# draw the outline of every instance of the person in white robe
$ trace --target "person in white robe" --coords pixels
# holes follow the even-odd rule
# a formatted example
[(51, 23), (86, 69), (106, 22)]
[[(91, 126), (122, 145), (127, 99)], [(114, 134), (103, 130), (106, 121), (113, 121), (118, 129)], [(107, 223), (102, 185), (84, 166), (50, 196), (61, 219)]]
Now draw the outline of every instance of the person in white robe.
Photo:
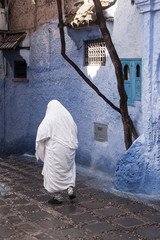
[(78, 146), (77, 131), (77, 127), (71, 115), (67, 109), (57, 100), (53, 100), (48, 103), (46, 113), (44, 118), (40, 124), (37, 131), (36, 142), (36, 153), (35, 153), (37, 160), (40, 159), (44, 162), (43, 167), (42, 173), (44, 181), (44, 187), (48, 192), (53, 194), (53, 198), (47, 202), (52, 203), (62, 203), (61, 191), (67, 190), (69, 198), (72, 199), (76, 197), (73, 190), (75, 186), (76, 174), (75, 156)]

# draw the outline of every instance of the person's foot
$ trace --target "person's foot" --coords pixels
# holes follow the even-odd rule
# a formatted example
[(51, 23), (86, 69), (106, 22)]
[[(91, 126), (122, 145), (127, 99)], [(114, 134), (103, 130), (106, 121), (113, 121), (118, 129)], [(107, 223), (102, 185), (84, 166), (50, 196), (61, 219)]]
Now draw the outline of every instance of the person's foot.
[(74, 193), (73, 188), (74, 187), (69, 187), (68, 190), (68, 195), (71, 200), (72, 200), (77, 197), (76, 196)]
[(53, 204), (62, 204), (62, 200), (61, 199), (57, 199), (53, 197), (52, 199), (48, 200), (48, 203)]
[(71, 195), (69, 195), (69, 198), (72, 200), (76, 198), (76, 195), (74, 193)]

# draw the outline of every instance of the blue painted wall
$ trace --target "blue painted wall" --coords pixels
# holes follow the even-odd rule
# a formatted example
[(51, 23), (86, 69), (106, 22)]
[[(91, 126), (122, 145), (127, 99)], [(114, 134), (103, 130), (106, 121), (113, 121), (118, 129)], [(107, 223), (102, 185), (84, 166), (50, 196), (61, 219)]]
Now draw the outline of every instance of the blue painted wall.
[[(51, 21), (45, 24), (30, 37), (30, 50), (26, 54), (18, 51), (9, 51), (4, 53), (8, 63), (8, 71), (5, 80), (5, 87), (0, 86), (0, 91), (6, 93), (3, 99), (5, 106), (5, 114), (4, 118), (5, 126), (5, 154), (14, 154), (27, 153), (34, 154), (36, 132), (38, 127), (44, 116), (48, 102), (53, 99), (58, 99), (71, 113), (78, 127), (78, 132), (79, 146), (76, 159), (77, 163), (94, 170), (99, 170), (104, 172), (109, 176), (113, 177), (117, 161), (121, 157), (125, 150), (121, 117), (119, 113), (111, 109), (83, 80), (69, 64), (64, 60), (60, 54), (61, 49), (59, 35), (59, 30), (57, 26), (57, 22)], [(72, 31), (66, 32), (66, 38), (67, 54), (82, 70), (93, 82), (115, 105), (119, 106), (119, 96), (117, 90), (117, 84), (113, 66), (107, 52), (106, 63), (104, 67), (83, 67), (84, 49), (83, 41), (90, 39), (101, 38), (101, 32), (97, 29), (89, 29), (91, 30)], [(16, 82), (12, 81), (14, 74), (14, 60), (22, 60), (22, 55), (28, 64), (27, 71), (27, 78), (30, 82)], [(99, 142), (94, 139), (94, 123), (105, 124), (108, 128), (108, 142)], [(135, 106), (129, 108), (131, 116), (139, 131), (141, 131), (141, 102), (135, 102)], [(124, 47), (119, 55), (123, 57), (124, 51), (123, 50), (126, 46), (124, 42)], [(136, 57), (131, 50), (130, 58)], [(109, 28), (112, 33), (113, 25), (109, 24)]]
[[(5, 80), (5, 114), (4, 118), (5, 124), (5, 140), (6, 146), (5, 151), (7, 154), (20, 153), (29, 153), (34, 154), (35, 137), (38, 126), (44, 117), (47, 104), (51, 99), (58, 99), (70, 112), (77, 123), (78, 129), (79, 147), (77, 153), (78, 162), (86, 166), (92, 166), (97, 169), (110, 170), (113, 174), (114, 164), (110, 164), (112, 157), (112, 153), (108, 148), (113, 137), (117, 142), (114, 132), (114, 125), (112, 121), (113, 117), (120, 127), (119, 132), (123, 140), (123, 134), (120, 115), (111, 109), (81, 78), (68, 63), (64, 60), (60, 54), (60, 50), (59, 31), (56, 25), (50, 23), (45, 25), (31, 37), (31, 45), (29, 63), (27, 70), (27, 78), (30, 82), (16, 82), (12, 81), (14, 77), (14, 61), (23, 59), (18, 51), (9, 51), (4, 54), (8, 62), (8, 71)], [(83, 66), (83, 45), (78, 51), (76, 45), (68, 35), (66, 40), (68, 52), (67, 53), (82, 69), (87, 75), (87, 68)], [(109, 126), (109, 143), (96, 142), (94, 139), (94, 123), (101, 123)], [(111, 84), (105, 80), (100, 69), (98, 68), (94, 82), (104, 93), (112, 87), (115, 87), (116, 81)], [(85, 31), (82, 37), (88, 39), (88, 35), (93, 38), (102, 36), (96, 31)], [(119, 150), (119, 155), (122, 146), (124, 149), (124, 144), (122, 139)], [(77, 39), (81, 40), (82, 45), (83, 41), (79, 35)], [(114, 97), (115, 93), (110, 94), (110, 98)], [(106, 71), (105, 67), (102, 67), (102, 71)], [(118, 97), (115, 104), (118, 103)], [(3, 90), (2, 85), (0, 90)]]

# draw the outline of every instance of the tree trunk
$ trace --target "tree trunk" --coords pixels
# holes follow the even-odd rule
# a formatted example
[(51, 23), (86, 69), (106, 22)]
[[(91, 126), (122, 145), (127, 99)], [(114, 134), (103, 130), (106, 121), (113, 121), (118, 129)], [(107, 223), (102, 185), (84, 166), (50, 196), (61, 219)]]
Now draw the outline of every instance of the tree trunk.
[(74, 62), (66, 55), (65, 50), (65, 41), (63, 20), (62, 13), (62, 5), (61, 0), (57, 0), (58, 13), (59, 17), (59, 24), (61, 43), (61, 53), (65, 60), (69, 62), (83, 79), (84, 79), (86, 83), (96, 91), (98, 95), (104, 99), (114, 110), (118, 111), (121, 115), (123, 125), (124, 129), (124, 136), (126, 149), (127, 149), (131, 146), (132, 142), (132, 133), (135, 139), (139, 136), (138, 135), (131, 119), (128, 113), (127, 102), (127, 96), (124, 87), (124, 83), (123, 76), (122, 67), (121, 63), (114, 46), (111, 39), (110, 34), (106, 26), (105, 20), (104, 18), (101, 4), (99, 0), (93, 0), (95, 5), (98, 23), (105, 41), (107, 49), (109, 53), (114, 66), (117, 80), (117, 84), (118, 90), (120, 97), (120, 108), (117, 107), (104, 96), (99, 90), (84, 74)]
[(112, 103), (109, 99), (105, 97), (93, 83), (87, 77), (81, 70), (66, 54), (65, 40), (64, 29), (62, 14), (62, 7), (61, 0), (57, 0), (58, 13), (59, 17), (59, 27), (60, 31), (61, 45), (61, 54), (64, 58), (77, 72), (84, 80), (99, 96), (108, 104), (115, 110), (120, 113), (120, 108), (119, 108)]
[(120, 98), (120, 109), (124, 130), (124, 134), (125, 144), (127, 149), (131, 146), (132, 142), (132, 133), (135, 139), (139, 136), (138, 135), (131, 119), (128, 112), (127, 101), (127, 97), (128, 99), (124, 86), (124, 80), (122, 68), (122, 65), (119, 58), (115, 48), (111, 39), (110, 34), (107, 27), (106, 28), (106, 24), (102, 9), (102, 6), (99, 0), (92, 0), (94, 1), (97, 18), (98, 23), (105, 42), (108, 52), (110, 56), (115, 69), (115, 72), (117, 80), (117, 85)]

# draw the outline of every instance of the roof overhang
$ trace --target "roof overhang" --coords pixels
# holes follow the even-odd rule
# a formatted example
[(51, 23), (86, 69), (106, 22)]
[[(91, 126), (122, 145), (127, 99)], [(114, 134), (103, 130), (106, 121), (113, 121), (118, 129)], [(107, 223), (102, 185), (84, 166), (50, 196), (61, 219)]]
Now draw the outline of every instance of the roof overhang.
[(0, 50), (9, 50), (16, 49), (24, 39), (26, 37), (26, 33), (24, 32), (20, 33), (15, 33), (9, 34), (5, 34), (5, 36), (0, 42)]
[[(94, 3), (92, 2), (87, 4), (82, 2), (78, 3), (80, 4), (76, 4), (76, 6), (67, 14), (66, 15), (64, 21), (64, 25), (70, 27), (68, 28), (76, 29), (89, 28), (98, 26), (97, 20)], [(107, 7), (110, 3), (110, 1), (108, 0), (101, 0), (102, 7)], [(106, 18), (106, 21), (113, 21), (113, 17), (108, 17), (110, 18)]]

